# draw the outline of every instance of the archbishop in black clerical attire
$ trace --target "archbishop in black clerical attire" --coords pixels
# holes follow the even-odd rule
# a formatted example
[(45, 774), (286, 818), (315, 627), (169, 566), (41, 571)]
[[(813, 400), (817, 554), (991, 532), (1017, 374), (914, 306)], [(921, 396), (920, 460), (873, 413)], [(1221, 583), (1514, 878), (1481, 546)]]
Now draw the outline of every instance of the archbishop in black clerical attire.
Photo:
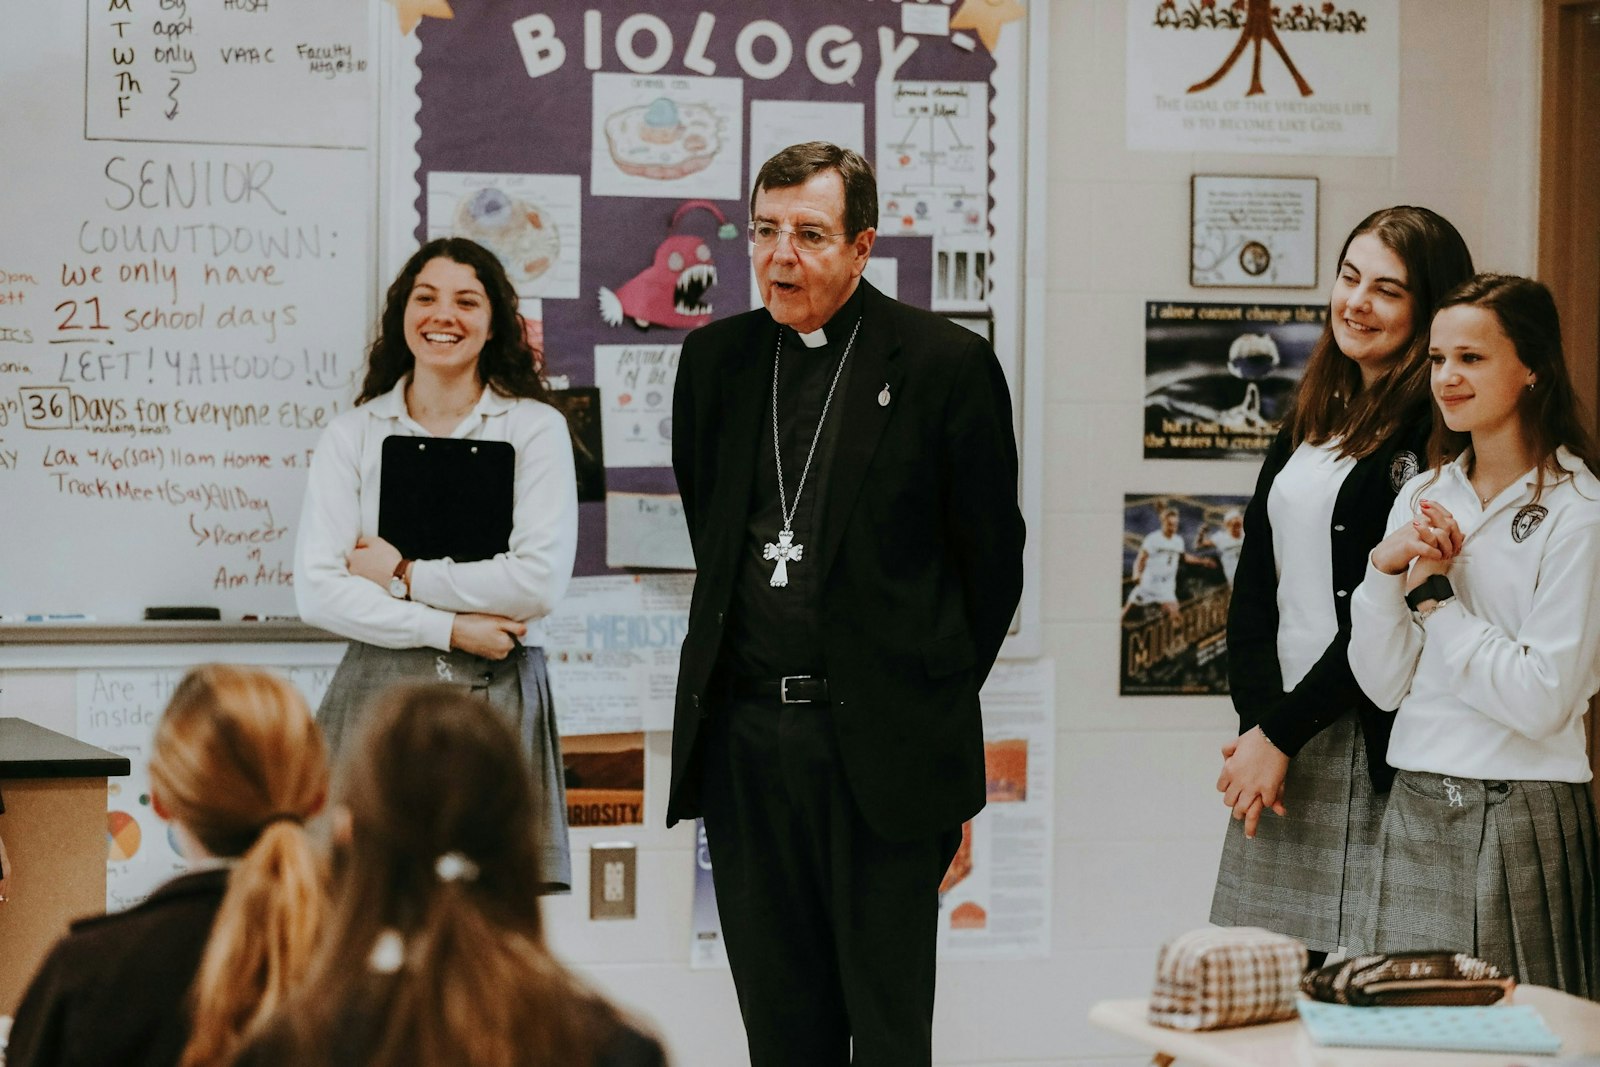
[(817, 141), (785, 149), (761, 167), (752, 196), (750, 238), (764, 308), (713, 323), (685, 339), (675, 388), (673, 460), (698, 567), (677, 692), (668, 822), (703, 815), (723, 930), (754, 1067), (929, 1064), (939, 883), (959, 843), (961, 824), (984, 806), (985, 780), (979, 689), (995, 659), (1021, 594), (1024, 527), (1017, 500), (1018, 462), (1007, 386), (989, 343), (945, 319), (886, 297), (860, 278), (874, 242), (878, 200), (870, 164), (853, 152)]

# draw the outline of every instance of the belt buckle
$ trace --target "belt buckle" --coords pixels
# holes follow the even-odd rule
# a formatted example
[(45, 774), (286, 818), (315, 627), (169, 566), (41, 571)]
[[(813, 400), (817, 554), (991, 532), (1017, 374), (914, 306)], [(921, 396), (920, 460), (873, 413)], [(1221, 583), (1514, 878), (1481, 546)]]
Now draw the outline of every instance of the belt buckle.
[(783, 676), (780, 680), (780, 702), (784, 704), (808, 704), (814, 701), (810, 698), (795, 697), (791, 699), (788, 693), (788, 686), (791, 681), (809, 681), (813, 676), (808, 675), (796, 675), (792, 676)]

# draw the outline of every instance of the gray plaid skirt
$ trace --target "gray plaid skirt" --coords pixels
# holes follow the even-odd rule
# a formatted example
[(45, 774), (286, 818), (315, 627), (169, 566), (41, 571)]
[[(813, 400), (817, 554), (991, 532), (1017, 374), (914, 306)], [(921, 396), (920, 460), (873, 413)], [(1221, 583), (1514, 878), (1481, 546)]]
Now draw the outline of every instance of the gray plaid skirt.
[(1363, 738), (1355, 713), (1346, 713), (1307, 743), (1291, 761), (1285, 782), (1285, 817), (1264, 812), (1253, 840), (1244, 837), (1242, 821), (1229, 820), (1209, 920), (1223, 926), (1259, 926), (1300, 939), (1313, 951), (1330, 952), (1350, 943), (1351, 924), (1366, 908), (1365, 896), (1371, 860), (1384, 807), (1384, 796), (1372, 793)]
[(362, 716), (375, 697), (398, 683), (444, 682), (469, 687), (506, 715), (518, 735), (533, 772), (542, 854), (543, 875), (546, 893), (571, 891), (571, 867), (563, 761), (543, 648), (516, 648), (505, 660), (490, 660), (457, 650), (442, 652), (429, 648), (390, 649), (351, 640), (319, 707), (317, 715), (333, 757), (356, 736)]
[(1353, 951), (1445, 949), (1475, 954), (1525, 982), (1548, 986), (1579, 996), (1600, 1000), (1600, 854), (1594, 805), (1588, 784), (1540, 781), (1487, 781), (1400, 770), (1393, 788), (1375, 857), (1370, 910), (1357, 925)]

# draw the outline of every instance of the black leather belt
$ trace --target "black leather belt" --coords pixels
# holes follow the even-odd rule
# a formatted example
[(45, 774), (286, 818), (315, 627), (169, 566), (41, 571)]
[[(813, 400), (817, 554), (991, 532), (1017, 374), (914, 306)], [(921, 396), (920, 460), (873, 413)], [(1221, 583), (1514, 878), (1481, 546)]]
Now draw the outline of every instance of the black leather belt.
[(829, 704), (828, 683), (826, 677), (811, 675), (791, 675), (778, 678), (755, 678), (737, 677), (730, 679), (728, 687), (730, 694), (737, 698), (766, 700), (784, 704)]

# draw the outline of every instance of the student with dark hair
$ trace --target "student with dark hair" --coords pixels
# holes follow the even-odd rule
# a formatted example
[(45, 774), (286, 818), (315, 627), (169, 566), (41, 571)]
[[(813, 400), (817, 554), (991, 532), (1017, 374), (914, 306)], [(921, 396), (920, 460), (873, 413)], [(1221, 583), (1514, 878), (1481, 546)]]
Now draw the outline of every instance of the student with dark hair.
[(236, 1067), (436, 1067), (663, 1067), (662, 1048), (566, 971), (544, 945), (539, 903), (543, 847), (535, 818), (536, 791), (507, 723), (483, 701), (454, 686), (397, 687), (371, 709), (341, 767), (334, 819), (332, 916), (306, 983), (235, 1060)]
[(181, 680), (157, 728), (150, 765), (151, 803), (157, 815), (169, 821), (193, 867), (127, 911), (77, 922), (44, 963), (18, 1008), (5, 1057), (10, 1067), (61, 1067), (102, 1064), (124, 1067), (207, 1067), (227, 1061), (246, 1031), (277, 1006), (304, 971), (322, 923), (324, 904), (316, 861), (302, 824), (320, 810), (327, 794), (328, 774), (323, 740), (301, 696), (287, 680), (263, 670), (215, 665), (195, 668)]
[(1381, 539), (1394, 493), (1419, 467), (1428, 428), (1427, 321), (1437, 296), (1472, 274), (1471, 254), (1451, 223), (1426, 208), (1401, 206), (1376, 211), (1355, 227), (1340, 250), (1326, 324), (1307, 365), (1291, 413), (1269, 450), (1244, 519), (1244, 538), (1234, 578), (1227, 630), (1230, 692), (1241, 723), (1239, 736), (1225, 745), (1218, 786), (1236, 821), (1228, 827), (1210, 917), (1217, 924), (1259, 926), (1294, 936), (1307, 944), (1314, 964), (1348, 940), (1392, 772), (1384, 762), (1390, 719), (1364, 697), (1347, 663), (1350, 593), (1361, 579), (1369, 549)]
[[(399, 680), (441, 680), (475, 688), (509, 717), (541, 783), (537, 812), (546, 849), (544, 880), (557, 889), (571, 884), (560, 752), (543, 651), (541, 622), (563, 595), (571, 575), (577, 540), (576, 480), (570, 431), (539, 374), (517, 310), (517, 296), (500, 262), (488, 249), (462, 237), (430, 240), (411, 256), (389, 289), (356, 408), (339, 416), (324, 434), (311, 464), (296, 546), (295, 591), (302, 618), (351, 641), (317, 714), (335, 754), (374, 695)], [(411, 560), (378, 534), (383, 443), (394, 435), (509, 442), (515, 449), (513, 523), (507, 550), (488, 559), (461, 563), (449, 558)]]
[(1378, 842), (1369, 908), (1358, 923), (1352, 948), (1379, 951), (1446, 948), (1474, 954), (1524, 981), (1600, 999), (1600, 851), (1582, 718), (1600, 683), (1600, 459), (1570, 383), (1555, 304), (1547, 288), (1527, 278), (1479, 274), (1444, 297), (1433, 320), (1429, 351), (1436, 419), (1429, 445), (1430, 470), (1407, 484), (1392, 506), (1389, 535), (1372, 550), (1367, 575), (1353, 597), (1350, 665), (1365, 692), (1382, 708), (1397, 708), (1388, 758), (1398, 771)]

